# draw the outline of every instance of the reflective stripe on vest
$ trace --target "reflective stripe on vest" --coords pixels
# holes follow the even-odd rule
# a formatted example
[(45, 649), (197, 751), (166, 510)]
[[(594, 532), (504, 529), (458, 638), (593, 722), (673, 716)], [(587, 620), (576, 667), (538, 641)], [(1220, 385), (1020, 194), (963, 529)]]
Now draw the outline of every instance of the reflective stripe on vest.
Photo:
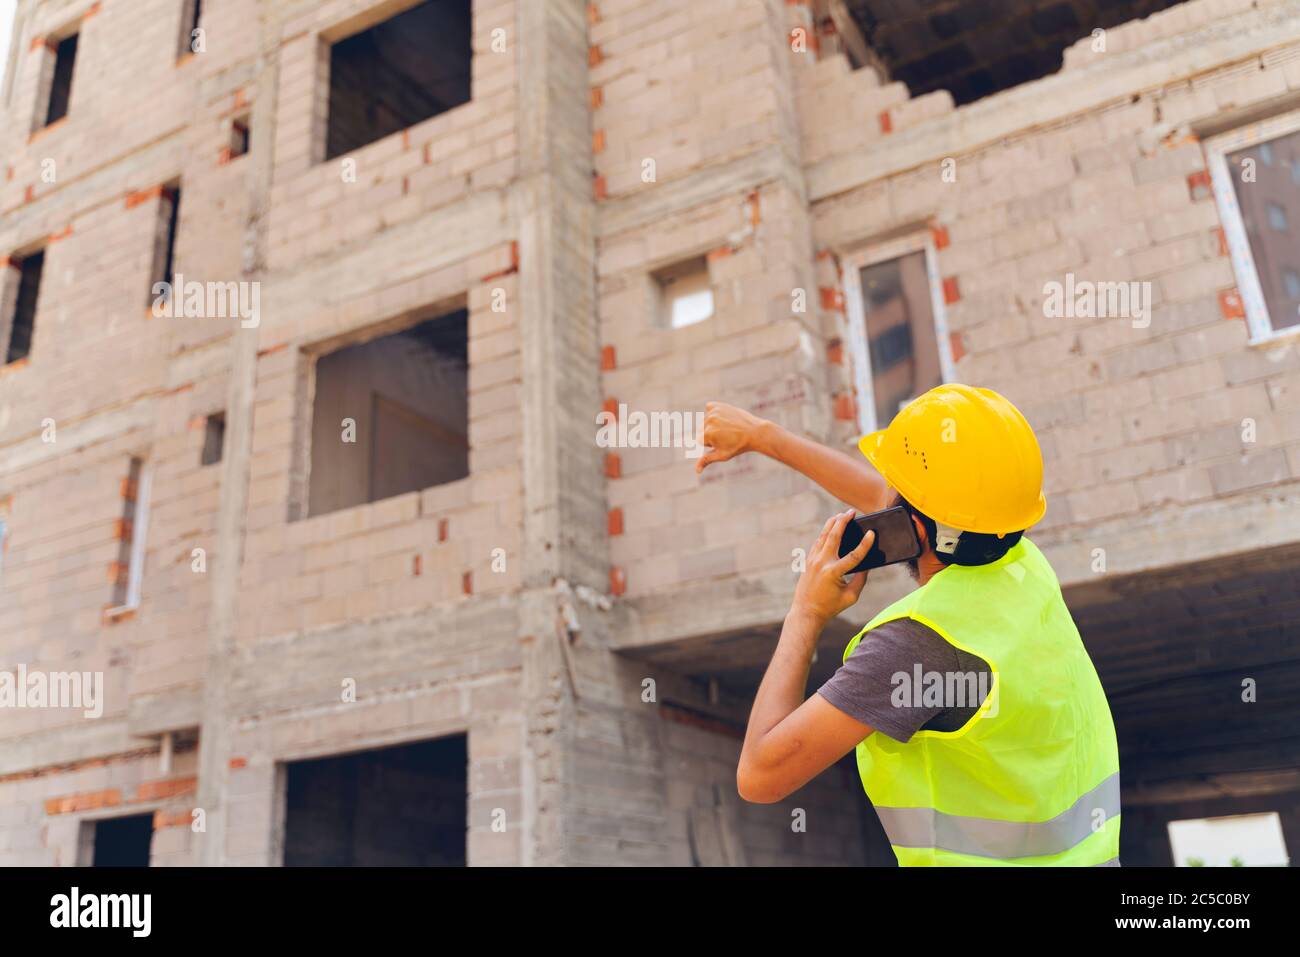
[(1117, 772), (1083, 796), (1070, 808), (1050, 820), (1038, 822), (1016, 822), (945, 814), (932, 808), (875, 807), (892, 846), (932, 848), (981, 857), (1005, 859), (1048, 856), (1065, 852), (1093, 834), (1100, 810), (1102, 822), (1120, 814), (1120, 784)]

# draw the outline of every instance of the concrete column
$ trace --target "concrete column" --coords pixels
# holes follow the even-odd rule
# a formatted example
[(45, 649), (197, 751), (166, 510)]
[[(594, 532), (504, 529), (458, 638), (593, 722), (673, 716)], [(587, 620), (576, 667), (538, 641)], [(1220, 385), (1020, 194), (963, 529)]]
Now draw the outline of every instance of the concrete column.
[(569, 742), (573, 701), (567, 680), (556, 603), (551, 590), (556, 578), (605, 590), (608, 578), (604, 481), (595, 440), (595, 416), (600, 406), (598, 330), (595, 313), (595, 207), (591, 182), (591, 121), (588, 89), (586, 4), (580, 0), (556, 0), (550, 3), (520, 3), (518, 18), (520, 170), (513, 198), (519, 248), (519, 299), (522, 304), (524, 524), (521, 629), (525, 650), (522, 689), (525, 724), (523, 864), (563, 864), (567, 858), (562, 817), (571, 766)]
[[(226, 860), (225, 819), (230, 750), (229, 686), (237, 625), (245, 521), (248, 505), (256, 379), (258, 335), (255, 329), (238, 329), (230, 338), (231, 362), (215, 560), (212, 565), (212, 612), (209, 624), (208, 659), (203, 690), (198, 765), (198, 806), (205, 811), (207, 832), (199, 835), (197, 864), (220, 867)], [(257, 89), (251, 136), (261, 148), (251, 154), (249, 215), (244, 230), (245, 256), (241, 280), (260, 281), (265, 269), (266, 223), (275, 158), (273, 147), (279, 77), (280, 5), (269, 0), (260, 4), (260, 53), (254, 72)]]

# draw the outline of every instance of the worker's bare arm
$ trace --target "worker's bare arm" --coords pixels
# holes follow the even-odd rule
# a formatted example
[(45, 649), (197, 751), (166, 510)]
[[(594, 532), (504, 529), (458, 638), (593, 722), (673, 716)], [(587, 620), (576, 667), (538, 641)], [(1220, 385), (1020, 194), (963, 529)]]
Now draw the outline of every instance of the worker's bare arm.
[(849, 455), (790, 432), (781, 426), (726, 403), (708, 402), (704, 422), (703, 443), (710, 448), (696, 463), (697, 472), (716, 462), (726, 461), (745, 452), (758, 452), (799, 471), (838, 499), (866, 513), (888, 507), (894, 497), (882, 478), (865, 459)]
[(836, 762), (872, 733), (873, 729), (835, 708), (819, 695), (813, 694), (771, 730), (757, 738), (753, 747), (747, 747), (738, 768), (737, 783), (740, 796), (753, 803), (774, 803), (790, 795)]
[(852, 516), (852, 509), (828, 520), (810, 554), (772, 659), (756, 694), (737, 771), (737, 791), (746, 800), (766, 804), (781, 800), (841, 758), (874, 730), (838, 710), (819, 696), (804, 699), (812, 655), (826, 622), (857, 601), (867, 578), (864, 572), (845, 580), (844, 575), (864, 557), (874, 538), (870, 532), (856, 550), (840, 560), (836, 550), (845, 525)]

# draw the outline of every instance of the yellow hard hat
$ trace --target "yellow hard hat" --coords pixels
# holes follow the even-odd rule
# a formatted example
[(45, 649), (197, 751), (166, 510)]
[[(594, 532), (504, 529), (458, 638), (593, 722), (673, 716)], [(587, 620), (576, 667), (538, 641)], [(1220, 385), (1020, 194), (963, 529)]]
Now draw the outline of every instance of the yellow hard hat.
[(1042, 490), (1043, 467), (1040, 447), (1028, 422), (1011, 402), (993, 390), (946, 383), (917, 397), (899, 411), (887, 428), (862, 437), (858, 446), (887, 482), (918, 510), (942, 525), (969, 532), (999, 534), (1025, 530), (1041, 519), (1047, 506)]

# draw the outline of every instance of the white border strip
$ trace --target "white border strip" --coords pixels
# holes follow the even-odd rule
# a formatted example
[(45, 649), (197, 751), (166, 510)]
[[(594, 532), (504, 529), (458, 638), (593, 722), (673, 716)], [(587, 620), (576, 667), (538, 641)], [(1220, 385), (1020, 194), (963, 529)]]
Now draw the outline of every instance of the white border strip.
[(1213, 184), (1214, 193), (1240, 296), (1243, 302), (1251, 343), (1265, 342), (1300, 331), (1300, 326), (1274, 328), (1262, 290), (1237, 196), (1235, 179), (1227, 157), (1229, 153), (1273, 140), (1300, 130), (1300, 111), (1294, 111), (1251, 124), (1206, 140), (1204, 146)]
[(853, 381), (858, 418), (858, 429), (865, 435), (881, 427), (877, 420), (860, 276), (861, 269), (918, 252), (924, 253), (941, 372), (944, 383), (955, 381), (955, 373), (937, 252), (930, 229), (926, 228), (896, 239), (868, 244), (865, 248), (846, 257), (844, 261), (843, 293), (845, 297), (846, 337), (853, 366)]

